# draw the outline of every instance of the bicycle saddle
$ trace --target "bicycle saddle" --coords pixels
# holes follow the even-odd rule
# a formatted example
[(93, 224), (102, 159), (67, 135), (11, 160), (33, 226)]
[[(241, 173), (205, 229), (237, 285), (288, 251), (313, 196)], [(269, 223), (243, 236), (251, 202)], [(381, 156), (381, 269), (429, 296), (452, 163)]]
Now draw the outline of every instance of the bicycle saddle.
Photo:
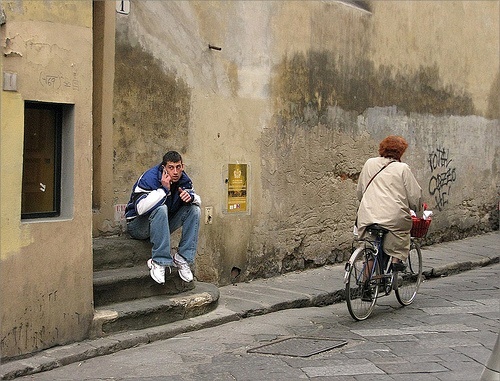
[(375, 223), (375, 224), (368, 225), (366, 228), (367, 231), (375, 233), (379, 233), (379, 232), (385, 235), (385, 234), (389, 232), (389, 230)]

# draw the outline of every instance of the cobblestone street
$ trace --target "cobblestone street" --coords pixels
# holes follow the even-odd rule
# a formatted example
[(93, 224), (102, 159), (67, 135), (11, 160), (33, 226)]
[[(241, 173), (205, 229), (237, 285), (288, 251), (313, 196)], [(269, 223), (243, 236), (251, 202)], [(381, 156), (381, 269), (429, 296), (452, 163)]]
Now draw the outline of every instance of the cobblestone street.
[[(407, 307), (400, 307), (393, 294), (380, 299), (372, 316), (364, 322), (355, 322), (351, 319), (344, 302), (325, 307), (316, 307), (285, 310), (180, 335), (173, 338), (103, 356), (22, 378), (28, 380), (159, 380), (169, 379), (182, 381), (221, 380), (328, 380), (332, 381), (395, 380), (478, 380), (493, 347), (499, 327), (500, 306), (499, 301), (499, 288), (500, 264), (495, 264), (451, 276), (438, 278), (424, 282), (414, 303)], [(247, 352), (253, 349), (286, 337), (331, 338), (347, 341), (347, 345), (307, 357), (297, 357)]]

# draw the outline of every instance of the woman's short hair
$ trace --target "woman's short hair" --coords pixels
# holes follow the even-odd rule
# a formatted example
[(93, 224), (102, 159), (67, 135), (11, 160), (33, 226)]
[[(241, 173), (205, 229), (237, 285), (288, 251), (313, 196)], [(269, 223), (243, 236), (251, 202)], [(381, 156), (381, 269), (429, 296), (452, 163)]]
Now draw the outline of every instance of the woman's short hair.
[(379, 155), (382, 157), (395, 159), (400, 160), (408, 146), (408, 144), (404, 138), (400, 136), (390, 135), (380, 142), (379, 149)]

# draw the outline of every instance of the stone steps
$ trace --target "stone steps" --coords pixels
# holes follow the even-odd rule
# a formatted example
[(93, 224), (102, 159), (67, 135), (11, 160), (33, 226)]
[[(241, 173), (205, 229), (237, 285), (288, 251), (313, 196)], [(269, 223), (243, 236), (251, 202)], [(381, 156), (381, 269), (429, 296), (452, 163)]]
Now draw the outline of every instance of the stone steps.
[(180, 279), (176, 269), (170, 274), (166, 275), (164, 285), (158, 284), (150, 277), (146, 262), (150, 256), (151, 248), (149, 242), (133, 240), (127, 236), (94, 238), (94, 306), (95, 310), (91, 334), (92, 338), (100, 337), (122, 331), (142, 329), (174, 322), (180, 320), (204, 314), (216, 308), (219, 298), (219, 292), (217, 287), (211, 284), (195, 281), (187, 283)]
[(195, 289), (195, 282), (186, 283), (180, 279), (176, 269), (172, 274), (166, 275), (166, 281), (163, 286), (153, 281), (150, 276), (149, 271), (145, 263), (141, 266), (136, 266), (128, 268), (121, 268), (94, 272), (94, 307), (100, 307), (109, 304), (154, 296), (165, 295), (173, 295), (189, 291)]

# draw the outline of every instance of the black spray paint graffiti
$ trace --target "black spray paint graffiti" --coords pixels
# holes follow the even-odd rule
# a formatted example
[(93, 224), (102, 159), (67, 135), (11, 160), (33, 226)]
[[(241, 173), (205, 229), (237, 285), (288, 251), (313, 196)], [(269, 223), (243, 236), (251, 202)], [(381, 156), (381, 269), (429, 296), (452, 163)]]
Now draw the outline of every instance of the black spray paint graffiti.
[(436, 203), (435, 207), (441, 211), (448, 202), (452, 183), (456, 182), (456, 169), (450, 166), (451, 160), (449, 157), (449, 151), (443, 148), (439, 148), (429, 154), (429, 158), (428, 160), (432, 176), (429, 181), (428, 187), (430, 195), (434, 196)]

